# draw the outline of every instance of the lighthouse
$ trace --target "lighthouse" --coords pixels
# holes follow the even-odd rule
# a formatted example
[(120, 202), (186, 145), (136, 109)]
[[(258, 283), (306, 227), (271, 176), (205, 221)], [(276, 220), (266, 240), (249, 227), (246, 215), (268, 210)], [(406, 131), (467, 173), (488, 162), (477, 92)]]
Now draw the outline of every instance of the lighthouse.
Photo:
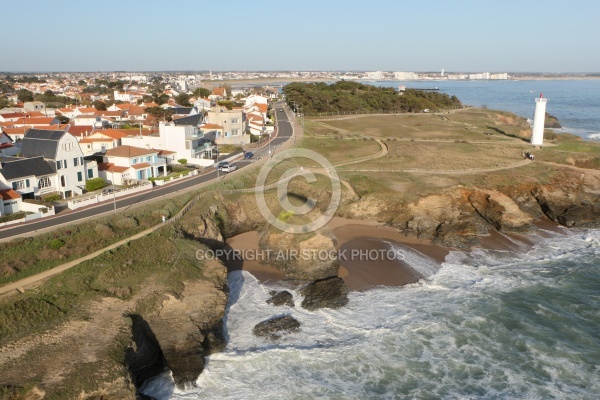
[(543, 94), (540, 94), (540, 97), (535, 99), (536, 104), (535, 109), (533, 124), (531, 140), (531, 144), (535, 146), (543, 146), (543, 138), (545, 118), (545, 114), (547, 99), (543, 97)]

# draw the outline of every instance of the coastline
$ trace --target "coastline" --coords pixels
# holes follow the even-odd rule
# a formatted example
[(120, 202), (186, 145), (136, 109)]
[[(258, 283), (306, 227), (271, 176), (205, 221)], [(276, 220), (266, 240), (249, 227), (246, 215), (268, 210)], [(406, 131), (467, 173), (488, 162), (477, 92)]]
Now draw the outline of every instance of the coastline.
[[(351, 291), (363, 291), (382, 286), (399, 287), (416, 282), (428, 277), (408, 262), (417, 258), (429, 265), (440, 267), (450, 252), (458, 250), (438, 245), (430, 241), (403, 234), (398, 230), (373, 221), (334, 217), (327, 225), (334, 236), (338, 253), (345, 255), (338, 270), (338, 276), (342, 278)], [(531, 234), (505, 234), (490, 228), (489, 235), (480, 238), (481, 245), (475, 246), (470, 250), (479, 248), (496, 251), (527, 252), (533, 248), (535, 241)], [(244, 270), (250, 273), (262, 283), (286, 281), (281, 271), (260, 259), (226, 261), (228, 271)], [(259, 251), (259, 237), (257, 231), (250, 231), (231, 238), (227, 240), (227, 249), (244, 253)], [(565, 234), (565, 229), (545, 217), (535, 222), (535, 235), (546, 237), (556, 234)], [(351, 252), (366, 254), (384, 254), (391, 249), (410, 256), (408, 261), (404, 258), (392, 259), (374, 259), (354, 258), (350, 256)]]

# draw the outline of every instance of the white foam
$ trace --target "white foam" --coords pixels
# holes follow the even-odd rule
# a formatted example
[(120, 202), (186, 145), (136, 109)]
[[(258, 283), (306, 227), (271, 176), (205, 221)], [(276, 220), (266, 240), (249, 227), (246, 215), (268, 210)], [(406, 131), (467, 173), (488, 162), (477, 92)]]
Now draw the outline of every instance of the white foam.
[[(600, 246), (599, 231), (575, 231), (568, 236), (540, 238), (529, 253), (523, 254), (478, 250), (471, 253), (452, 252), (437, 273), (415, 284), (399, 288), (379, 288), (363, 292), (351, 292), (348, 306), (338, 310), (324, 309), (312, 312), (300, 308), (301, 296), (293, 291), (296, 307), (275, 307), (265, 303), (273, 286), (264, 286), (248, 273), (239, 271), (230, 274), (229, 283), (234, 302), (229, 307), (226, 324), (230, 340), (224, 352), (212, 355), (195, 388), (183, 391), (174, 389), (170, 375), (165, 373), (146, 385), (146, 392), (160, 400), (164, 399), (327, 398), (514, 398), (591, 397), (600, 391), (597, 370), (573, 354), (573, 348), (552, 335), (559, 335), (543, 325), (546, 320), (550, 323), (562, 315), (555, 305), (545, 302), (543, 294), (561, 284), (555, 272), (578, 258), (598, 255)], [(253, 326), (260, 321), (281, 314), (290, 314), (301, 322), (301, 331), (275, 343), (251, 335)], [(530, 306), (538, 321), (520, 316)], [(424, 259), (417, 254), (409, 263), (422, 263)], [(526, 302), (512, 301), (522, 297), (538, 303), (530, 305)], [(525, 297), (537, 291), (543, 289), (538, 297)], [(577, 337), (586, 337), (585, 333), (577, 331)]]

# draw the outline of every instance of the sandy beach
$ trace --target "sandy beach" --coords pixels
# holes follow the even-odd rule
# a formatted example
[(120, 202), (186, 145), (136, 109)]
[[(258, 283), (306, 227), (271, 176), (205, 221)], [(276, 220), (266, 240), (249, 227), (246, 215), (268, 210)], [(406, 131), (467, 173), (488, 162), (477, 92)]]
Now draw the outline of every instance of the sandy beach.
[[(422, 240), (412, 236), (406, 236), (395, 229), (376, 222), (365, 220), (357, 220), (334, 217), (327, 225), (334, 236), (338, 253), (345, 256), (340, 258), (340, 266), (338, 274), (351, 290), (361, 291), (380, 286), (401, 286), (416, 282), (424, 277), (421, 272), (400, 256), (395, 258), (387, 256), (392, 250), (404, 254), (411, 255), (410, 260), (440, 267), (449, 253), (453, 249), (437, 245), (427, 240)], [(481, 243), (479, 247), (492, 250), (523, 252), (530, 251), (534, 243), (532, 236), (517, 234), (506, 234), (490, 229), (489, 236), (480, 238)], [(263, 283), (284, 280), (283, 274), (276, 268), (257, 257), (253, 259), (224, 260), (229, 270), (247, 270)], [(250, 231), (226, 240), (228, 248), (245, 254), (260, 254), (258, 231)], [(564, 232), (562, 228), (547, 218), (543, 218), (535, 223), (539, 237)], [(353, 252), (362, 256), (352, 256)]]
[[(327, 225), (336, 238), (336, 247), (339, 252), (346, 255), (345, 259), (340, 260), (341, 265), (338, 273), (351, 290), (365, 290), (379, 286), (400, 286), (410, 283), (414, 283), (423, 277), (406, 262), (400, 259), (387, 256), (391, 243), (396, 250), (404, 248), (408, 251), (417, 252), (424, 257), (431, 259), (433, 263), (440, 265), (451, 250), (416, 238), (402, 235), (397, 230), (369, 221), (345, 219), (336, 217)], [(283, 274), (274, 267), (255, 259), (246, 260), (227, 260), (226, 264), (229, 271), (242, 269), (249, 272), (262, 282), (276, 281), (284, 279)], [(259, 249), (258, 231), (250, 231), (239, 235), (227, 240), (228, 246), (233, 250), (250, 254)], [(362, 257), (351, 255), (353, 250), (363, 255)]]

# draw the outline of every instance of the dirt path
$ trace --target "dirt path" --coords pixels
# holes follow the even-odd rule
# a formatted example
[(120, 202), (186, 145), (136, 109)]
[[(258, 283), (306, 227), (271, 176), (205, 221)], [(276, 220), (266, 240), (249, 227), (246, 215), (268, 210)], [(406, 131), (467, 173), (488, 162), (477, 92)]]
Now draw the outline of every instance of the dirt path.
[(343, 172), (386, 172), (409, 173), (424, 173), (431, 174), (454, 175), (463, 175), (499, 171), (522, 167), (531, 164), (531, 160), (522, 160), (520, 161), (509, 165), (498, 167), (465, 169), (457, 170), (440, 170), (418, 169), (344, 169)]
[[(39, 282), (62, 272), (111, 250), (147, 235), (161, 228), (164, 225), (161, 223), (143, 231), (105, 247), (87, 255), (42, 272), (22, 279), (12, 283), (0, 287), (0, 296), (12, 292), (23, 289), (31, 285)], [(198, 198), (194, 198), (179, 211), (173, 218), (169, 219), (166, 223), (171, 223), (182, 217), (189, 209), (193, 201)]]

